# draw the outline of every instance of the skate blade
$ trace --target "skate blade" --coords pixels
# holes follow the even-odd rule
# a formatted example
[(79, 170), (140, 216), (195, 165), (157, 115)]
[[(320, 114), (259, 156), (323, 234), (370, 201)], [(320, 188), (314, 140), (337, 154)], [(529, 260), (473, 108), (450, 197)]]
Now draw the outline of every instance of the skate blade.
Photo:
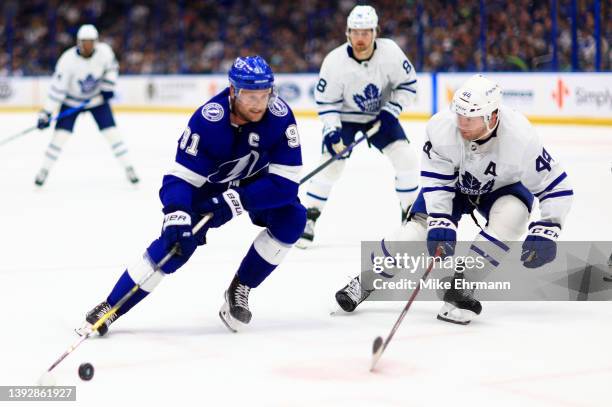
[(219, 311), (219, 316), (224, 325), (228, 328), (231, 332), (236, 333), (238, 332), (238, 329), (230, 325), (229, 319), (232, 317), (221, 311)]
[(86, 322), (79, 328), (75, 328), (74, 331), (78, 336), (86, 336), (87, 334), (92, 332), (91, 328), (92, 326), (92, 324)]
[(311, 247), (313, 242), (310, 240), (302, 238), (301, 238), (293, 245), (298, 248), (303, 250), (308, 248)]
[(437, 319), (443, 321), (461, 325), (467, 325), (478, 315), (473, 312), (465, 309), (461, 309), (449, 303), (445, 303), (440, 311), (437, 316)]
[(343, 310), (338, 304), (334, 302), (334, 304), (330, 304), (329, 308), (328, 306), (329, 314), (331, 316), (342, 315), (346, 315), (350, 314)]
[(221, 308), (219, 312), (219, 316), (221, 320), (224, 324), (231, 332), (236, 333), (238, 332), (240, 328), (244, 325), (230, 314), (229, 306), (227, 297), (227, 293), (226, 291), (225, 296), (225, 301)]
[(471, 322), (470, 320), (466, 321), (461, 321), (444, 317), (445, 316), (437, 315), (437, 319), (443, 321), (452, 323), (460, 325), (467, 325)]

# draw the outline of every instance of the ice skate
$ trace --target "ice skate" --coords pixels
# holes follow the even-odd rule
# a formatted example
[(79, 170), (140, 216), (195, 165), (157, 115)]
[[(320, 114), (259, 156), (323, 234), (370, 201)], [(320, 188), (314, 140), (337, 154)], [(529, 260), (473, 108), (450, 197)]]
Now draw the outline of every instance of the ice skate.
[(314, 231), (315, 225), (317, 221), (321, 214), (320, 209), (313, 207), (307, 209), (307, 220), (306, 225), (304, 231), (299, 239), (295, 244), (295, 246), (301, 249), (305, 249), (311, 246), (313, 242), (314, 238)]
[(456, 273), (452, 282), (453, 286), (445, 292), (443, 299), (445, 303), (436, 318), (440, 320), (457, 324), (466, 325), (473, 319), (481, 313), (482, 307), (481, 303), (474, 298), (472, 289), (461, 288), (461, 284), (466, 281), (461, 273)]
[(353, 312), (359, 304), (363, 302), (371, 293), (374, 290), (366, 290), (361, 286), (360, 277), (359, 275), (352, 279), (349, 283), (335, 294), (335, 297), (338, 304), (345, 312)]
[(236, 332), (243, 326), (250, 322), (252, 315), (249, 309), (248, 300), (250, 289), (247, 285), (241, 283), (237, 275), (236, 275), (224, 295), (225, 301), (220, 310), (219, 315), (224, 324), (232, 331)]
[[(82, 327), (76, 330), (77, 334), (81, 336), (85, 335), (98, 320), (109, 311), (110, 311), (112, 307), (107, 301), (103, 301), (91, 310), (86, 314), (86, 321)], [(108, 331), (108, 327), (118, 318), (117, 314), (113, 314), (99, 327), (97, 331), (100, 336), (104, 336)]]

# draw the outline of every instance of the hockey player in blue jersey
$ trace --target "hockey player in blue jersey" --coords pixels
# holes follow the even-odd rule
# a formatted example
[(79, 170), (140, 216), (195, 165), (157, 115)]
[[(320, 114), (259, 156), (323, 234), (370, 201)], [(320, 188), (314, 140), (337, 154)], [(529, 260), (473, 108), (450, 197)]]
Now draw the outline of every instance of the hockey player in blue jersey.
[[(217, 228), (247, 211), (254, 224), (266, 228), (258, 234), (239, 267), (225, 295), (225, 301), (219, 315), (228, 328), (235, 331), (242, 325), (250, 323), (251, 315), (248, 304), (250, 290), (260, 285), (279, 264), (300, 236), (306, 221), (306, 211), (297, 198), (299, 178), (302, 162), (300, 142), (295, 119), (289, 106), (274, 93), (274, 74), (263, 58), (256, 56), (236, 59), (229, 72), (230, 86), (195, 111), (179, 140), (174, 166), (164, 178), (160, 193), (164, 216), (160, 237), (153, 241), (139, 260), (125, 270), (106, 299), (86, 314), (86, 324), (81, 331), (91, 326), (107, 312), (146, 275), (150, 273), (158, 262), (175, 246), (180, 251), (139, 288), (134, 295), (100, 326), (98, 333), (104, 336), (110, 324), (147, 296), (166, 275), (174, 272), (186, 263), (198, 246), (205, 244), (206, 231), (210, 228)], [(200, 232), (192, 235), (192, 227), (208, 212), (213, 216)]]

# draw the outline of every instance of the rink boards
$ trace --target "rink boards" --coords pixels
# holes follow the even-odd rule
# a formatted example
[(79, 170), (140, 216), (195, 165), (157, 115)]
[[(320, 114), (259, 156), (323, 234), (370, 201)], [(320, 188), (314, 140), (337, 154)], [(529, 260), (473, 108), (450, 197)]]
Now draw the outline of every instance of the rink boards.
[[(523, 112), (535, 123), (564, 124), (612, 125), (612, 72), (600, 73), (487, 73), (487, 76), (498, 82), (504, 90), (503, 102)], [(212, 75), (129, 75), (119, 77), (116, 95), (113, 104), (119, 112), (187, 113), (227, 86), (227, 75)], [(413, 104), (404, 111), (402, 118), (426, 120), (434, 113), (447, 107), (455, 90), (474, 73), (426, 73), (418, 75), (418, 94)], [(28, 111), (40, 108), (45, 99), (50, 77), (0, 77), (0, 112)], [(317, 74), (278, 74), (276, 81), (278, 92), (292, 107), (299, 117), (316, 117), (316, 106), (313, 92), (318, 80)]]

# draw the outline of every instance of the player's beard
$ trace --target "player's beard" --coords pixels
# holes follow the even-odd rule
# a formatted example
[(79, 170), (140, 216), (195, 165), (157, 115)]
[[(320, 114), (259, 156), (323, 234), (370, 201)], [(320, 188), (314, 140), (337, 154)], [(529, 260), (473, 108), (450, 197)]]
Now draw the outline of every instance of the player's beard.
[(234, 99), (233, 108), (233, 112), (241, 119), (248, 122), (257, 122), (261, 120), (266, 111), (265, 107), (260, 109), (254, 108), (247, 108), (241, 105)]
[(354, 45), (354, 49), (358, 52), (360, 53), (364, 52), (368, 50), (371, 44), (366, 44), (366, 42), (364, 41), (356, 41)]
[(82, 43), (77, 44), (82, 57), (87, 58), (91, 57), (92, 56), (95, 49), (95, 41), (91, 43), (86, 45)]
[(468, 141), (473, 141), (480, 138), (480, 137), (484, 136), (486, 130), (487, 129), (484, 128), (477, 130), (464, 130), (460, 129), (460, 133), (463, 138)]
[(356, 54), (363, 54), (370, 55), (373, 51), (375, 39), (373, 37), (371, 41), (357, 40), (350, 40), (351, 47), (353, 48), (353, 52)]

